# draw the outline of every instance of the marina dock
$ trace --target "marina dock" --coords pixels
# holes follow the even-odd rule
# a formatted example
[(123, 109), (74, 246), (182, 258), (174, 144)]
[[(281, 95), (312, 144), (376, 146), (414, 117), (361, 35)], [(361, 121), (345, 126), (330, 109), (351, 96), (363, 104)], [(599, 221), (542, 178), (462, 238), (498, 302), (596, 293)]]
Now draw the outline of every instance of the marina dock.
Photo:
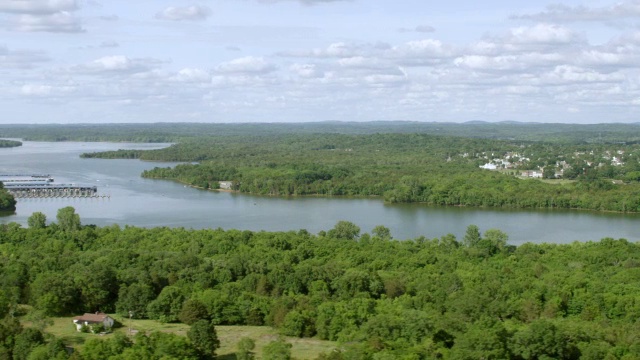
[(98, 194), (98, 190), (96, 186), (89, 185), (67, 184), (61, 184), (55, 183), (53, 178), (49, 175), (40, 174), (30, 175), (19, 174), (13, 175), (8, 175), (0, 174), (0, 182), (2, 182), (5, 189), (16, 198), (77, 198), (100, 197), (105, 197)]

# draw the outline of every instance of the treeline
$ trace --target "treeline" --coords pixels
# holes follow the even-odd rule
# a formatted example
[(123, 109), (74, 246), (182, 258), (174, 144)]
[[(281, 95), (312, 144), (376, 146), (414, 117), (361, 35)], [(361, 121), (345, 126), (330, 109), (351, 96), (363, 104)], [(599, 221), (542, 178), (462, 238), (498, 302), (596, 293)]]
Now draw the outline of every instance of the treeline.
[[(217, 189), (220, 181), (232, 181), (234, 191), (267, 195), (302, 195), (379, 196), (390, 202), (418, 202), (437, 205), (515, 208), (537, 208), (583, 209), (601, 211), (640, 212), (640, 186), (638, 182), (614, 185), (606, 175), (605, 169), (584, 172), (575, 183), (550, 184), (537, 180), (521, 180), (509, 175), (478, 169), (487, 160), (475, 155), (488, 152), (496, 156), (510, 152), (540, 151), (542, 144), (434, 136), (422, 134), (394, 134), (350, 135), (318, 134), (251, 137), (234, 136), (193, 139), (164, 149), (136, 152), (121, 151), (86, 155), (108, 158), (133, 155), (144, 160), (183, 161), (198, 161), (198, 164), (185, 164), (170, 168), (156, 168), (142, 173), (143, 177), (175, 180), (203, 188)], [(629, 156), (629, 165), (616, 170), (620, 177), (635, 174), (640, 165), (637, 158)]]
[(564, 124), (501, 122), (497, 123), (485, 122), (451, 123), (427, 122), (379, 121), (381, 122), (323, 122), (301, 123), (256, 123), (224, 124), (208, 123), (88, 124), (0, 125), (0, 137), (10, 137), (38, 141), (116, 141), (139, 142), (175, 142), (185, 138), (215, 136), (267, 136), (287, 134), (311, 134), (328, 133), (357, 135), (381, 133), (417, 133), (477, 138), (528, 141), (540, 141), (571, 144), (632, 143), (640, 143), (640, 125), (636, 123), (632, 124)]
[(108, 151), (96, 153), (84, 153), (79, 156), (82, 158), (92, 158), (115, 159), (140, 159), (142, 152), (142, 150), (130, 150), (121, 149), (114, 151)]
[(0, 148), (4, 148), (17, 147), (22, 146), (22, 142), (13, 140), (0, 139)]
[(106, 141), (117, 142), (156, 143), (164, 143), (173, 142), (179, 140), (180, 136), (172, 132), (170, 128), (163, 129), (155, 124), (37, 124), (39, 125), (0, 125), (0, 137), (6, 137), (21, 138), (25, 141), (49, 141), (56, 142), (71, 141), (94, 142)]
[[(339, 350), (330, 359), (481, 359), (631, 359), (640, 357), (640, 330), (636, 324), (640, 314), (640, 245), (624, 240), (605, 239), (589, 243), (508, 245), (508, 236), (495, 228), (482, 231), (471, 224), (462, 240), (450, 235), (439, 238), (396, 241), (383, 225), (363, 234), (355, 224), (340, 221), (333, 229), (310, 235), (306, 230), (283, 232), (257, 232), (234, 230), (189, 230), (182, 228), (154, 228), (82, 226), (72, 207), (60, 210), (56, 223), (48, 223), (41, 213), (33, 214), (26, 229), (15, 223), (0, 226), (0, 317), (7, 317), (0, 325), (0, 337), (20, 303), (30, 305), (43, 316), (59, 316), (101, 311), (168, 322), (195, 323), (202, 320), (217, 325), (270, 325), (289, 336), (308, 337), (339, 341)], [(18, 338), (0, 338), (0, 353), (8, 353)], [(112, 351), (115, 347), (104, 345), (102, 351)]]

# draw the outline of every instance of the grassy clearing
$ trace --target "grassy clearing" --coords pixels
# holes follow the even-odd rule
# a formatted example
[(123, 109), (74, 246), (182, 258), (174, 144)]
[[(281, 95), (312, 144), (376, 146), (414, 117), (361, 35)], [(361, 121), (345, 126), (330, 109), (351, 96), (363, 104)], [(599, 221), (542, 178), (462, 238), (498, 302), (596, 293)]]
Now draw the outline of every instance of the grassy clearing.
[[(235, 359), (234, 355), (238, 341), (244, 337), (252, 338), (256, 345), (255, 351), (257, 358), (261, 358), (262, 350), (268, 343), (277, 339), (279, 335), (276, 329), (263, 326), (216, 326), (217, 333), (221, 343), (221, 348), (217, 351), (219, 359)], [(98, 338), (107, 339), (113, 336), (112, 334), (100, 335), (77, 332), (71, 317), (50, 318), (54, 323), (47, 327), (45, 331), (62, 339), (68, 345), (81, 349), (85, 341), (92, 338)], [(114, 332), (128, 333), (129, 327), (133, 330), (143, 332), (161, 331), (185, 336), (190, 326), (183, 324), (165, 324), (152, 320), (134, 320), (125, 319), (116, 315), (110, 315), (122, 325), (114, 330)], [(314, 339), (305, 339), (285, 337), (288, 342), (292, 344), (292, 356), (297, 359), (314, 359), (322, 352), (328, 353), (337, 347), (336, 343)], [(32, 325), (25, 321), (26, 326)]]

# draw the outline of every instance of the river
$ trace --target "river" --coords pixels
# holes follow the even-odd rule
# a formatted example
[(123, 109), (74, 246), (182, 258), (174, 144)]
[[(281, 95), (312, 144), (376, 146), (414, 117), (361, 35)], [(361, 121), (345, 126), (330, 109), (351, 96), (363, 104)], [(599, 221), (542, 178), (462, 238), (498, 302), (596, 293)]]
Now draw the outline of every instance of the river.
[(18, 199), (16, 213), (0, 215), (0, 223), (16, 222), (26, 226), (27, 218), (36, 210), (45, 213), (49, 221), (54, 221), (58, 208), (73, 206), (81, 218), (82, 223), (102, 226), (114, 224), (148, 227), (163, 226), (193, 228), (215, 228), (277, 231), (306, 229), (313, 233), (330, 229), (340, 220), (350, 221), (360, 226), (363, 232), (370, 232), (377, 224), (389, 227), (395, 239), (407, 239), (422, 236), (433, 238), (451, 233), (461, 239), (468, 225), (475, 224), (483, 231), (492, 228), (501, 229), (509, 235), (510, 243), (539, 242), (565, 243), (575, 241), (599, 240), (604, 237), (623, 238), (633, 241), (640, 239), (640, 214), (619, 214), (578, 211), (523, 211), (449, 207), (435, 207), (416, 204), (386, 204), (380, 199), (305, 197), (282, 198), (199, 190), (169, 181), (140, 178), (141, 171), (158, 166), (172, 166), (177, 163), (144, 162), (137, 160), (82, 159), (78, 156), (84, 152), (124, 149), (154, 149), (168, 144), (96, 143), (70, 142), (24, 142), (22, 147), (0, 149), (0, 173), (48, 173), (59, 183), (91, 184), (98, 186), (99, 193), (109, 198), (92, 198)]

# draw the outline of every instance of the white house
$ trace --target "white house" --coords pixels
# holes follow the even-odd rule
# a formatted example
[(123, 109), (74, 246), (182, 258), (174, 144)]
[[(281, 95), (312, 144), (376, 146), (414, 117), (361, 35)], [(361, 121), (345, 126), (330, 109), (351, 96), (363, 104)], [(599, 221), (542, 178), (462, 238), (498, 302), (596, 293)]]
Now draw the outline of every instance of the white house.
[(93, 313), (85, 313), (84, 315), (75, 317), (73, 318), (73, 322), (76, 326), (77, 330), (80, 331), (83, 326), (92, 327), (90, 326), (101, 324), (105, 329), (109, 329), (113, 327), (114, 323), (114, 319), (108, 315), (100, 312)]
[(498, 167), (494, 164), (488, 163), (482, 166), (479, 167), (485, 169), (490, 170), (496, 170), (497, 168)]

